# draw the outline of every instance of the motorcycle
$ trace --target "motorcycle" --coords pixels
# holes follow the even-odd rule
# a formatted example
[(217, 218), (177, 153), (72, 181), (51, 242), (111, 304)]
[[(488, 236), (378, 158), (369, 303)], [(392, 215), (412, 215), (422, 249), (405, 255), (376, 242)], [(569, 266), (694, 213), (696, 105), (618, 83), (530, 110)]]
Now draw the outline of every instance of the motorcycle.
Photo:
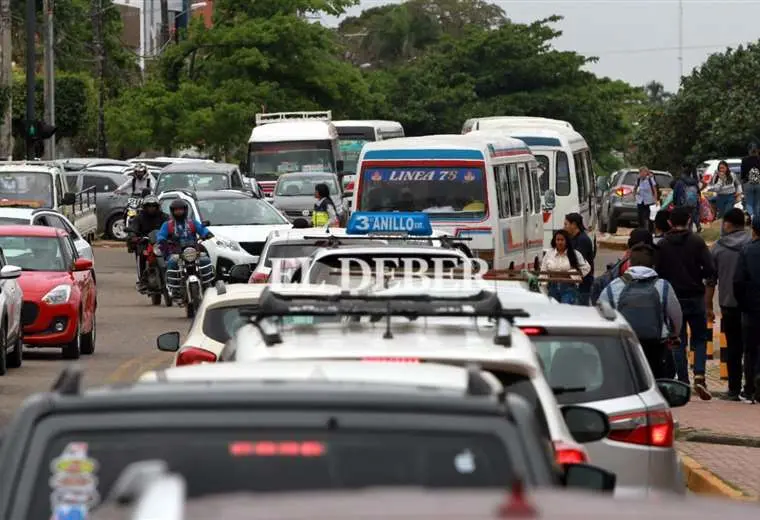
[(141, 275), (143, 282), (143, 286), (140, 292), (150, 297), (152, 304), (156, 306), (160, 305), (163, 299), (164, 304), (168, 307), (172, 306), (173, 302), (165, 283), (165, 272), (166, 268), (164, 260), (160, 253), (160, 249), (156, 244), (158, 230), (153, 230), (148, 237), (144, 237), (140, 240), (143, 246), (141, 253), (145, 258), (145, 267)]
[[(148, 188), (142, 190), (140, 196), (136, 196), (134, 195), (127, 200), (124, 216), (125, 230), (131, 229), (132, 221), (136, 218), (141, 207), (144, 198), (151, 193)], [(127, 249), (130, 254), (134, 252), (133, 246), (128, 243)]]
[(175, 255), (177, 262), (177, 270), (166, 270), (166, 286), (170, 293), (173, 300), (180, 306), (185, 307), (187, 318), (193, 318), (201, 302), (204, 290), (212, 286), (215, 278), (214, 269), (211, 263), (200, 267), (198, 260), (202, 257), (209, 258), (202, 245), (199, 244), (182, 248), (181, 253)]

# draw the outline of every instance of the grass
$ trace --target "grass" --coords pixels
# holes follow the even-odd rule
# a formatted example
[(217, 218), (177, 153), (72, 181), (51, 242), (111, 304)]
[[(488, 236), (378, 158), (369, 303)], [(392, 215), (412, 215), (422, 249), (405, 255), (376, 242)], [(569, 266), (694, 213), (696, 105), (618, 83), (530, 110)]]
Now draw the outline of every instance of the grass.
[(707, 224), (703, 225), (703, 229), (700, 234), (703, 239), (707, 242), (713, 242), (720, 238), (721, 226), (721, 221), (717, 220), (709, 225)]

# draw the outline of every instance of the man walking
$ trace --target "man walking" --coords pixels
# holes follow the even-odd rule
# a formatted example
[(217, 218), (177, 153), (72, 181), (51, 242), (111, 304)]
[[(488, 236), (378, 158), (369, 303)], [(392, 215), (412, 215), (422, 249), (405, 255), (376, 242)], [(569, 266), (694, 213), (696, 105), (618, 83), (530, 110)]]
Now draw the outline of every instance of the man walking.
[(684, 166), (681, 174), (673, 184), (673, 200), (676, 207), (687, 208), (691, 218), (691, 222), (696, 228), (697, 232), (701, 232), (699, 205), (701, 193), (696, 177), (692, 172), (691, 166)]
[(659, 199), (658, 195), (659, 191), (654, 177), (651, 172), (646, 166), (642, 166), (639, 170), (639, 175), (635, 184), (635, 197), (637, 205), (638, 221), (638, 227), (648, 229), (651, 233), (653, 229), (652, 219), (650, 217), (651, 211), (651, 207), (657, 203)]
[[(685, 207), (677, 207), (671, 212), (670, 219), (671, 229), (658, 244), (659, 249), (656, 264), (656, 270), (660, 277), (668, 281), (672, 286), (680, 303), (683, 317), (683, 324), (681, 328), (681, 342), (673, 351), (677, 377), (682, 382), (689, 383), (688, 364), (686, 349), (690, 339), (691, 348), (694, 352), (694, 391), (704, 400), (711, 399), (705, 380), (707, 321), (705, 302), (705, 279), (714, 279), (715, 271), (712, 257), (703, 238), (689, 230), (690, 218), (689, 209)], [(687, 323), (691, 333), (691, 339), (687, 333)]]
[(760, 216), (752, 219), (752, 239), (740, 252), (735, 273), (733, 288), (735, 297), (742, 312), (742, 321), (745, 352), (744, 362), (745, 390), (752, 398), (754, 402), (760, 401)]
[[(726, 336), (727, 347), (728, 391), (727, 399), (733, 401), (751, 400), (752, 396), (752, 383), (748, 380), (742, 393), (742, 358), (745, 350), (742, 335), (742, 317), (734, 292), (734, 282), (737, 266), (742, 249), (751, 239), (750, 234), (746, 231), (744, 214), (740, 209), (732, 208), (724, 214), (722, 227), (723, 235), (712, 247), (711, 251), (717, 274), (718, 297), (721, 310), (721, 327)], [(708, 320), (714, 320), (713, 303), (716, 282), (715, 279), (708, 281), (705, 298)]]
[(583, 279), (579, 287), (579, 305), (589, 305), (591, 289), (594, 279), (594, 265), (595, 253), (593, 244), (585, 230), (582, 216), (578, 213), (570, 213), (565, 216), (564, 228), (570, 236), (573, 248), (581, 253), (591, 268), (589, 272)]
[(757, 144), (751, 143), (748, 150), (748, 155), (742, 159), (740, 174), (747, 212), (750, 216), (753, 220), (756, 216), (760, 216), (760, 151)]

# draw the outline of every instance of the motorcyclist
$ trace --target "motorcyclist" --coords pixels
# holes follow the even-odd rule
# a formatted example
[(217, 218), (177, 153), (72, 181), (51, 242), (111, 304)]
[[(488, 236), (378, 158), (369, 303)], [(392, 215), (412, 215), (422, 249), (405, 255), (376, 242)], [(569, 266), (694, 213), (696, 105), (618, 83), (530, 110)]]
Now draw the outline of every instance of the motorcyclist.
[[(168, 220), (162, 224), (157, 236), (157, 243), (160, 247), (161, 252), (167, 261), (167, 271), (174, 271), (178, 269), (178, 260), (176, 255), (186, 247), (196, 247), (197, 241), (210, 239), (214, 236), (203, 224), (189, 215), (188, 205), (183, 199), (175, 199), (170, 206), (170, 215)], [(198, 261), (199, 270), (211, 263), (207, 256), (199, 256)]]
[(146, 188), (150, 193), (155, 186), (156, 182), (152, 175), (148, 171), (147, 167), (144, 164), (140, 163), (136, 165), (131, 173), (131, 178), (126, 181), (113, 192), (117, 194), (123, 194), (129, 191), (132, 196), (137, 196), (142, 194)]
[(132, 221), (128, 230), (128, 238), (135, 246), (135, 253), (137, 256), (137, 274), (138, 276), (137, 287), (139, 291), (144, 287), (144, 283), (142, 279), (146, 266), (146, 259), (143, 254), (143, 247), (140, 243), (142, 238), (147, 236), (155, 230), (159, 230), (164, 222), (170, 217), (161, 210), (159, 200), (155, 196), (149, 195), (143, 201), (142, 208), (136, 217)]

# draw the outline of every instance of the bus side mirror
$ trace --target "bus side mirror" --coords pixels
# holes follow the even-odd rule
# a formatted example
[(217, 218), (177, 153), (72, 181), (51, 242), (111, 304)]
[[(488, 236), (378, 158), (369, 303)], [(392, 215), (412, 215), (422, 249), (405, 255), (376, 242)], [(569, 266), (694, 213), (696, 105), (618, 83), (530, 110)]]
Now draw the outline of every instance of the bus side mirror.
[(554, 191), (551, 189), (547, 189), (544, 195), (544, 209), (549, 210), (553, 210), (556, 205), (556, 200)]

